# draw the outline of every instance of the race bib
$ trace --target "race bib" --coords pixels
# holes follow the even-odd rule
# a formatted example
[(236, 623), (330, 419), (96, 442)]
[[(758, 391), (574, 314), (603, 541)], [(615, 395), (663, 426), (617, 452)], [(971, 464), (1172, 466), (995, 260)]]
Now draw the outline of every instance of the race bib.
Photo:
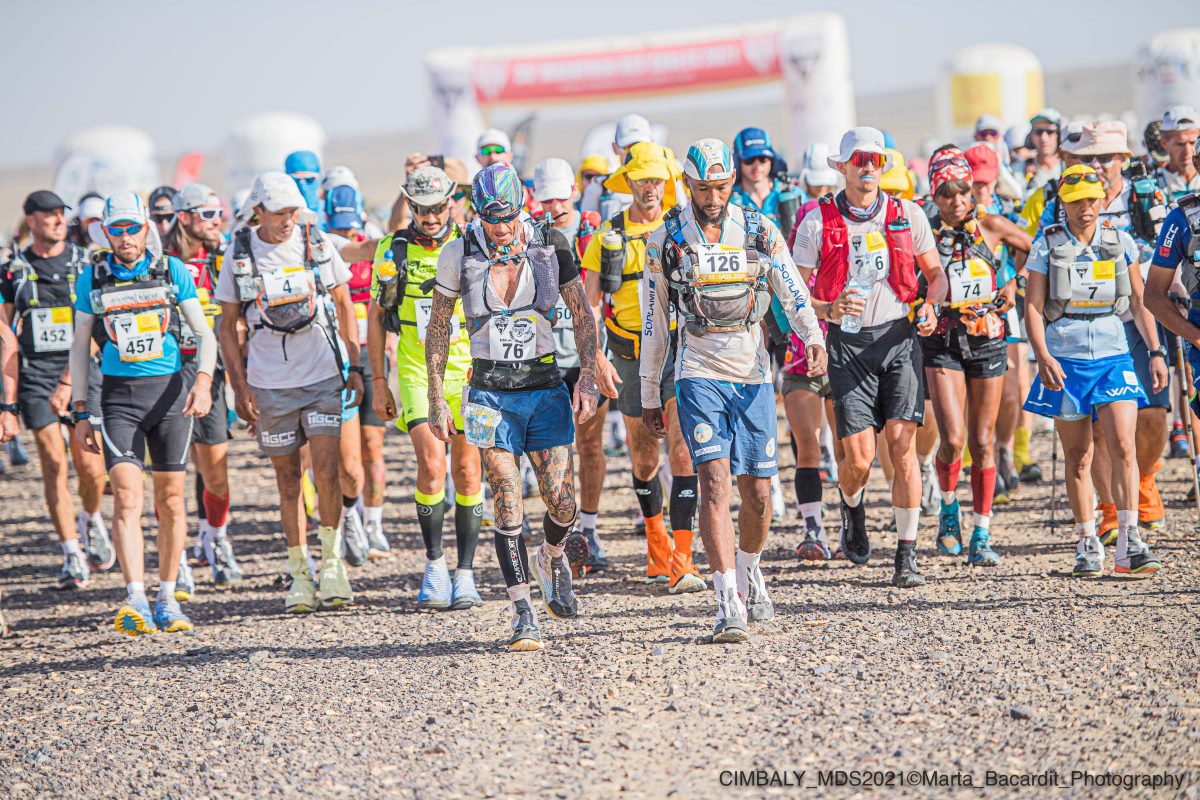
[(50, 352), (60, 352), (69, 350), (73, 340), (73, 318), (70, 306), (34, 309), (30, 316), (34, 347), (34, 351), (39, 353)]
[(851, 237), (856, 269), (859, 264), (870, 265), (875, 271), (875, 282), (883, 280), (888, 273), (890, 266), (890, 259), (885, 236), (878, 231), (871, 231), (863, 237), (857, 236)]
[(368, 308), (366, 303), (355, 303), (354, 305), (358, 329), (359, 345), (366, 345), (368, 338)]
[(972, 258), (964, 262), (960, 261), (952, 262), (947, 272), (950, 286), (950, 304), (952, 308), (990, 303), (995, 297), (991, 270), (981, 258)]
[(186, 320), (180, 317), (180, 333), (179, 344), (181, 351), (188, 353), (196, 352), (197, 346), (197, 338), (195, 333)]
[(263, 285), (265, 298), (269, 307), (291, 303), (304, 300), (311, 296), (315, 289), (311, 272), (302, 266), (285, 267), (279, 271), (262, 274)]
[(566, 304), (562, 296), (560, 295), (555, 307), (555, 319), (554, 328), (559, 329), (572, 329), (573, 325), (573, 318), (570, 309)]
[(113, 329), (116, 335), (116, 344), (121, 362), (141, 362), (162, 358), (164, 337), (159, 312), (148, 312), (119, 314), (113, 322)]
[(495, 361), (522, 361), (534, 358), (536, 343), (536, 314), (531, 312), (507, 315), (499, 314), (492, 317), (490, 323), (490, 358)]
[[(419, 342), (424, 346), (432, 311), (433, 298), (419, 298), (414, 300), (414, 307), (415, 325)], [(450, 336), (448, 341), (452, 345), (458, 343), (461, 331), (459, 319), (455, 316), (450, 318)]]
[(696, 283), (745, 282), (747, 275), (746, 255), (743, 249), (716, 243), (700, 242), (695, 245), (697, 258)]
[(1114, 304), (1116, 297), (1115, 263), (1112, 259), (1088, 262), (1082, 261), (1073, 263), (1070, 268), (1070, 280), (1071, 290), (1069, 306), (1077, 308), (1106, 307)]

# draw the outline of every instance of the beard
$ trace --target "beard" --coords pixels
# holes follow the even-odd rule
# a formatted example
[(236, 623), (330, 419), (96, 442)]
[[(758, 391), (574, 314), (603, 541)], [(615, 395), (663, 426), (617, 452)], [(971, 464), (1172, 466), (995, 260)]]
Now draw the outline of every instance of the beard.
[(720, 212), (714, 216), (708, 215), (702, 207), (693, 203), (692, 208), (696, 221), (702, 225), (713, 226), (723, 224), (727, 214), (728, 205), (723, 206)]

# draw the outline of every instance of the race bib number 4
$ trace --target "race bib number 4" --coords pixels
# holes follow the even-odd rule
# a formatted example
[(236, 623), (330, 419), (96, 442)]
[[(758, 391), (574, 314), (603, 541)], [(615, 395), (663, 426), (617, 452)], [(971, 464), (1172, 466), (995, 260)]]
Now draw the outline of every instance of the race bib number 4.
[(117, 317), (113, 325), (119, 357), (122, 362), (141, 362), (162, 358), (164, 336), (159, 312), (144, 312), (137, 314), (124, 314)]
[(1076, 262), (1070, 266), (1071, 293), (1069, 306), (1074, 307), (1106, 307), (1114, 304), (1116, 297), (1115, 264), (1114, 260), (1102, 260), (1090, 262)]
[(33, 309), (31, 316), (31, 320), (34, 348), (35, 353), (68, 351), (73, 341), (73, 318), (70, 306)]
[(965, 262), (960, 261), (952, 263), (948, 271), (950, 287), (950, 307), (958, 308), (971, 305), (990, 303), (995, 297), (992, 274), (988, 266), (982, 259), (972, 258)]
[(746, 271), (745, 250), (716, 243), (700, 242), (695, 245), (698, 260), (697, 269), (697, 283), (711, 283), (742, 282), (746, 280)]
[(534, 358), (536, 342), (536, 315), (532, 312), (519, 314), (505, 315), (497, 314), (491, 318), (489, 346), (491, 359), (495, 361), (522, 361)]
[(314, 292), (315, 288), (311, 273), (303, 266), (284, 267), (280, 271), (262, 274), (264, 293), (268, 306), (275, 306), (295, 302), (306, 299)]

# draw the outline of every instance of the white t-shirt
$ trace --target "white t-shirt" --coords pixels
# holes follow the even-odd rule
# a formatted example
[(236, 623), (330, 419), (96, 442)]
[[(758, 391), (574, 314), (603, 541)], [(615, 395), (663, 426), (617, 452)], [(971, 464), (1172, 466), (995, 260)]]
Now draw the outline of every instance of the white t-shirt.
[[(331, 342), (336, 342), (344, 357), (345, 350), (336, 329), (328, 330), (327, 320), (336, 320), (332, 302), (326, 297), (330, 312), (319, 311), (312, 325), (291, 334), (284, 334), (265, 327), (256, 328), (262, 317), (255, 303), (246, 307), (245, 316), (250, 332), (247, 361), (247, 380), (252, 387), (264, 389), (298, 388), (314, 384), (340, 375), (340, 365), (334, 354)], [(297, 225), (288, 241), (275, 245), (261, 241), (255, 228), (250, 237), (251, 250), (259, 271), (265, 273), (277, 272), (288, 266), (302, 266), (305, 262), (305, 243), (303, 225)], [(350, 271), (334, 246), (329, 246), (330, 259), (320, 268), (321, 283), (327, 290), (350, 281)], [(226, 249), (225, 264), (218, 279), (215, 295), (217, 302), (238, 302), (236, 280), (230, 267), (233, 244)]]
[[(899, 300), (888, 282), (884, 271), (868, 295), (862, 321), (864, 327), (880, 325), (909, 316), (910, 305)], [(821, 249), (823, 226), (821, 209), (818, 205), (806, 215), (797, 230), (792, 255), (795, 264), (804, 269), (818, 268)], [(923, 210), (912, 201), (902, 200), (904, 213), (909, 221), (912, 233), (914, 256), (920, 256), (934, 249), (935, 241), (927, 218)], [(862, 237), (865, 243), (868, 234), (874, 232), (884, 236), (887, 203), (883, 203), (875, 216), (866, 222), (846, 221), (849, 238)], [(850, 276), (855, 268), (854, 253), (851, 247)]]

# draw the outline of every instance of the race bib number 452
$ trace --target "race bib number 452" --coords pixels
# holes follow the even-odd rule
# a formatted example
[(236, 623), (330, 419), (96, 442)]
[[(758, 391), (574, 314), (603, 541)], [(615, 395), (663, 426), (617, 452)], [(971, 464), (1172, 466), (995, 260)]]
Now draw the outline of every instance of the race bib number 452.
[(32, 310), (30, 318), (32, 329), (32, 335), (35, 353), (68, 351), (73, 341), (73, 315), (69, 306), (48, 308), (40, 308)]

